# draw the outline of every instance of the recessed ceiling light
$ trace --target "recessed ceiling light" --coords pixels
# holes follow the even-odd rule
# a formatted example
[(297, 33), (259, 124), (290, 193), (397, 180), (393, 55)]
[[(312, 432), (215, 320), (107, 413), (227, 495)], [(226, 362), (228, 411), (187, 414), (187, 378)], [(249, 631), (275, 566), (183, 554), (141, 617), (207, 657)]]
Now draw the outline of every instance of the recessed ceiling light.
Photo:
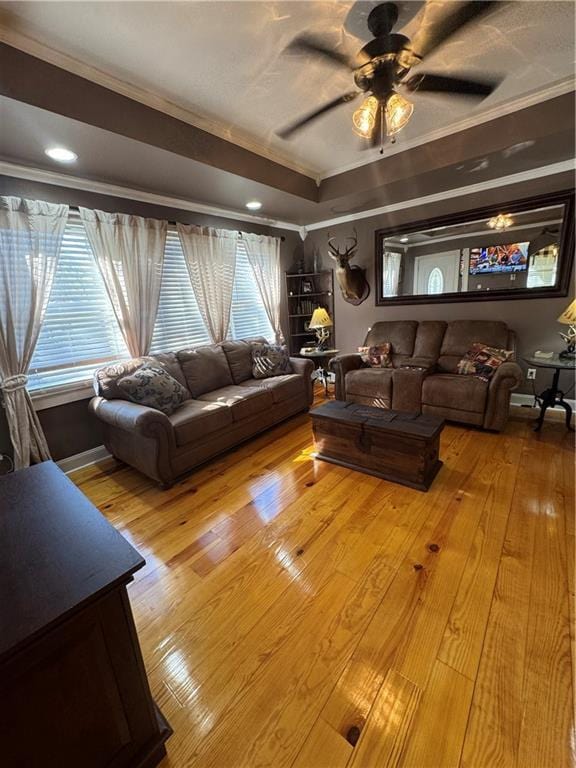
[(401, 237), (400, 240), (401, 243), (407, 243), (409, 239), (407, 236), (403, 236), (405, 237)]
[(246, 208), (252, 211), (256, 211), (261, 209), (263, 204), (259, 201), (254, 200), (246, 203)]
[(77, 154), (65, 148), (61, 147), (54, 147), (45, 150), (45, 154), (52, 159), (58, 162), (69, 163), (76, 161), (78, 158)]

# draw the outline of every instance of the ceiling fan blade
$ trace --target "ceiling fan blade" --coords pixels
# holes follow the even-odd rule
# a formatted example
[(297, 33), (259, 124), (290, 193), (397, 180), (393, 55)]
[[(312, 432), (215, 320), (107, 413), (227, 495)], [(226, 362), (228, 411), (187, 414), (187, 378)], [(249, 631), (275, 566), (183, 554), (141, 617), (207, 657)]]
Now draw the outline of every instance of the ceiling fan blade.
[(298, 131), (328, 112), (343, 104), (348, 103), (362, 94), (362, 91), (353, 91), (342, 95), (325, 104), (325, 105), (294, 122), (277, 132), (278, 136), (284, 139), (289, 139)]
[(348, 55), (334, 50), (324, 43), (322, 40), (310, 35), (303, 34), (298, 36), (291, 41), (284, 50), (289, 52), (304, 53), (310, 54), (344, 67), (350, 70), (354, 70), (358, 65), (354, 58)]
[(402, 84), (410, 91), (440, 93), (479, 98), (484, 98), (488, 96), (495, 90), (499, 83), (499, 80), (485, 80), (483, 81), (464, 78), (423, 73), (420, 73), (411, 77)]
[(413, 65), (436, 49), (453, 35), (473, 21), (478, 19), (496, 6), (504, 3), (493, 0), (472, 0), (459, 4), (454, 11), (440, 21), (426, 23), (426, 19), (413, 37), (411, 45), (411, 53), (414, 58)]

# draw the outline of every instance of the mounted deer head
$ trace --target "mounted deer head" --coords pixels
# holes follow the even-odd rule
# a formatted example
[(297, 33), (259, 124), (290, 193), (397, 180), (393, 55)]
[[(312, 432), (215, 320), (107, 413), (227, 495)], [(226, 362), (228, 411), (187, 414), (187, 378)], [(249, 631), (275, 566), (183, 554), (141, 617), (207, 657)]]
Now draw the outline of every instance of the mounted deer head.
[(365, 270), (356, 265), (350, 266), (349, 262), (355, 256), (358, 242), (356, 230), (354, 228), (354, 233), (352, 237), (346, 238), (346, 242), (351, 241), (350, 245), (344, 247), (342, 251), (338, 248), (333, 237), (328, 236), (328, 245), (329, 255), (337, 262), (336, 275), (344, 300), (352, 304), (357, 305), (363, 302), (369, 296), (370, 288), (365, 276)]

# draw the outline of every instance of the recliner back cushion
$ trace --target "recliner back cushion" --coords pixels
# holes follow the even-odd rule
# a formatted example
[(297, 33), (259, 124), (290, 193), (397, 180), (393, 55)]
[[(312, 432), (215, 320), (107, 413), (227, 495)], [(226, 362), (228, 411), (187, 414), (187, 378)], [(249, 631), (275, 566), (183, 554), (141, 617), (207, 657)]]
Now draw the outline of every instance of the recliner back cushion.
[(392, 361), (395, 368), (401, 365), (404, 361), (413, 356), (417, 329), (419, 324), (415, 321), (381, 321), (374, 324), (368, 333), (363, 346), (377, 346), (387, 342), (391, 343), (392, 351)]
[(176, 353), (186, 381), (187, 386), (194, 399), (208, 392), (234, 384), (227, 358), (221, 345), (210, 345), (186, 350), (181, 350)]
[(427, 361), (431, 364), (435, 363), (438, 359), (446, 330), (447, 323), (443, 321), (421, 321), (418, 325), (415, 342), (414, 351), (414, 358), (421, 359)]
[(234, 383), (239, 384), (247, 380), (252, 378), (252, 343), (266, 343), (265, 337), (255, 337), (247, 339), (223, 342), (222, 347), (226, 356)]
[(508, 337), (508, 328), (506, 323), (500, 321), (463, 320), (449, 322), (442, 343), (438, 365), (441, 370), (447, 372), (456, 372), (459, 361), (470, 349), (474, 343), (479, 342), (496, 348), (506, 348)]

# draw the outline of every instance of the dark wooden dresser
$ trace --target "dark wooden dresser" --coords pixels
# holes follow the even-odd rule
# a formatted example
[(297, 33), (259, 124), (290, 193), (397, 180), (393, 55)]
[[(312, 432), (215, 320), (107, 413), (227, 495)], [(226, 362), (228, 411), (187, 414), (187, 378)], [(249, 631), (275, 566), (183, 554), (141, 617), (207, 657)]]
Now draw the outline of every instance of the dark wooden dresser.
[(51, 461), (0, 478), (0, 765), (12, 768), (150, 768), (157, 765), (165, 754), (164, 743), (171, 732), (151, 696), (126, 589), (133, 573), (143, 566), (145, 561)]

